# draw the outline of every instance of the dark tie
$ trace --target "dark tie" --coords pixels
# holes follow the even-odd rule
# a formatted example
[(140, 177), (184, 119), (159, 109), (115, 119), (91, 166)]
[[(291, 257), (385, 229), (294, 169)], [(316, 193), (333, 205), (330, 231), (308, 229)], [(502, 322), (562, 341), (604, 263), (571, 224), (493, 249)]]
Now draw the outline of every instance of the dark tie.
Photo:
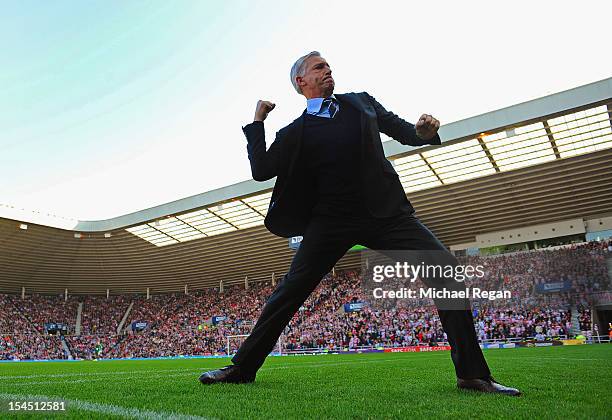
[(329, 98), (325, 100), (324, 103), (328, 104), (328, 111), (329, 109), (330, 118), (333, 118), (338, 108), (335, 102), (332, 98)]

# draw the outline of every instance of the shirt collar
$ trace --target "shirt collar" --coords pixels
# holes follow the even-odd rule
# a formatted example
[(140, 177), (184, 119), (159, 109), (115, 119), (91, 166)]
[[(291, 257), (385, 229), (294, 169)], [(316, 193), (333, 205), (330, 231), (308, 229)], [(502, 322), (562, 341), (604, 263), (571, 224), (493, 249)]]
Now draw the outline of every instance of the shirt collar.
[[(307, 113), (312, 114), (316, 114), (320, 112), (322, 104), (325, 98), (310, 98), (312, 99), (307, 99)], [(328, 98), (332, 98), (337, 101), (337, 99), (333, 94)]]

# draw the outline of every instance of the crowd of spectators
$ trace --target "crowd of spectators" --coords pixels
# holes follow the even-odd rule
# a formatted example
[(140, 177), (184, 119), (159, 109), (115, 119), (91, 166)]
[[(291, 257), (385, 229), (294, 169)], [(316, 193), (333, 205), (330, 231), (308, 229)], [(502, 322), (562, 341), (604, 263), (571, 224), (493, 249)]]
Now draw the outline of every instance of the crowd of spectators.
[(46, 360), (50, 359), (57, 360), (66, 359), (67, 356), (63, 349), (60, 336), (44, 335), (36, 333), (30, 334), (3, 334), (0, 338), (0, 360), (24, 360), (31, 359)]
[[(0, 360), (43, 359), (64, 359), (67, 357), (61, 345), (61, 338), (56, 336), (50, 336), (39, 330), (40, 322), (34, 323), (24, 313), (22, 309), (28, 305), (20, 305), (15, 302), (19, 302), (14, 295), (0, 295)], [(47, 311), (48, 314), (57, 314), (57, 310)], [(39, 316), (32, 317), (39, 322)]]
[(68, 326), (73, 333), (76, 320), (78, 304), (79, 302), (78, 297), (70, 297), (67, 301), (63, 295), (55, 296), (46, 296), (34, 294), (35, 295), (28, 295), (26, 299), (22, 299), (18, 296), (8, 295), (8, 299), (37, 331), (41, 334), (46, 334), (45, 324), (48, 323), (62, 324)]
[[(115, 350), (116, 356), (137, 357), (156, 357), (186, 355), (201, 355), (225, 353), (227, 345), (227, 336), (247, 335), (253, 327), (253, 323), (266, 300), (274, 289), (269, 282), (252, 284), (248, 289), (236, 286), (226, 288), (223, 292), (213, 289), (197, 291), (189, 295), (179, 294), (154, 296), (150, 299), (137, 299), (129, 317), (129, 325), (138, 322), (148, 322), (144, 332), (136, 332), (128, 328), (126, 336)], [(230, 340), (231, 349), (240, 344), (240, 339)], [(212, 316), (224, 318), (217, 324), (212, 323)]]
[(81, 317), (81, 334), (92, 335), (103, 335), (116, 334), (118, 326), (130, 303), (129, 297), (120, 295), (107, 298), (102, 298), (91, 296), (84, 297), (83, 302), (83, 309)]
[(17, 334), (30, 334), (35, 332), (34, 327), (25, 316), (18, 305), (13, 304), (14, 296), (8, 295), (0, 294), (0, 334), (4, 335)]
[[(0, 334), (0, 358), (43, 358), (60, 359), (68, 357), (61, 346), (64, 341), (72, 357), (80, 359), (225, 354), (235, 352), (244, 338), (240, 336), (249, 334), (274, 286), (269, 281), (242, 286), (194, 291), (189, 294), (169, 294), (149, 296), (71, 297), (66, 301), (63, 296), (26, 296), (0, 295)], [(480, 340), (502, 340), (535, 337), (543, 340), (572, 334), (572, 314), (583, 331), (591, 328), (590, 293), (610, 290), (605, 259), (610, 256), (609, 243), (605, 242), (552, 250), (528, 251), (489, 257), (470, 256), (460, 259), (461, 264), (481, 265), (486, 269), (484, 278), (468, 280), (469, 286), (512, 291), (512, 299), (473, 301), (475, 327)], [(373, 346), (398, 347), (445, 342), (445, 335), (433, 303), (427, 302), (385, 309), (374, 308), (366, 305), (356, 311), (346, 310), (345, 304), (366, 301), (360, 273), (356, 271), (345, 271), (327, 275), (294, 316), (285, 330), (279, 344), (283, 351), (294, 351), (313, 348), (334, 350)], [(65, 337), (46, 335), (44, 323), (65, 323), (70, 327)], [(545, 293), (538, 286), (546, 283), (569, 284), (558, 291)], [(75, 334), (76, 315), (79, 302), (83, 302), (80, 335)], [(120, 332), (117, 328), (131, 303), (131, 309)]]
[(477, 335), (480, 340), (505, 340), (511, 338), (523, 338), (536, 337), (542, 340), (549, 338), (564, 336), (568, 337), (571, 329), (571, 312), (566, 309), (538, 307), (528, 310), (515, 310), (511, 309), (501, 310), (497, 308), (484, 308), (474, 311)]

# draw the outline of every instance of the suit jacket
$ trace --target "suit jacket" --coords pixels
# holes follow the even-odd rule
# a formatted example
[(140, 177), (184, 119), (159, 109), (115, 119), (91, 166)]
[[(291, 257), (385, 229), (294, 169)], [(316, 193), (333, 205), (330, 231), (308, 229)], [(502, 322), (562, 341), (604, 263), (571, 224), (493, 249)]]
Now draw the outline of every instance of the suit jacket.
[[(248, 141), (247, 147), (253, 178), (257, 181), (264, 181), (277, 176), (267, 215), (264, 222), (269, 231), (278, 236), (287, 237), (302, 235), (311, 217), (311, 211), (317, 200), (312, 184), (303, 171), (296, 170), (301, 148), (304, 111), (302, 115), (288, 125), (277, 132), (275, 140), (267, 151), (263, 122), (254, 122), (242, 128)], [(405, 121), (385, 108), (366, 92), (357, 93), (335, 94), (341, 105), (340, 112), (343, 106), (352, 106), (360, 111), (362, 159), (361, 168), (362, 185), (367, 208), (373, 217), (390, 217), (405, 211), (414, 212), (395, 171), (392, 165), (385, 157), (380, 136), (380, 131), (403, 144), (412, 146), (439, 145), (441, 141), (438, 135), (429, 140), (422, 140), (417, 136), (414, 125)]]

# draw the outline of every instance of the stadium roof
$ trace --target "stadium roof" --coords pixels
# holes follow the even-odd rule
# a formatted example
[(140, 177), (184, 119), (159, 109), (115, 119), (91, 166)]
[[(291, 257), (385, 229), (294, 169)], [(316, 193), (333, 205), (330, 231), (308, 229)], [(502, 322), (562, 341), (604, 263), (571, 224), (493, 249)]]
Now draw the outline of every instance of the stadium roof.
[[(473, 241), (476, 234), (576, 217), (610, 214), (612, 203), (612, 137), (612, 78), (441, 126), (439, 131), (444, 145), (414, 148), (392, 141), (384, 143), (385, 153), (394, 166), (419, 217), (448, 245)], [(285, 240), (270, 235), (262, 225), (274, 180), (261, 183), (250, 180), (111, 219), (95, 221), (75, 221), (0, 205), (0, 289), (17, 291), (23, 286), (42, 291), (58, 291), (66, 287), (75, 291), (142, 291), (146, 284), (158, 291), (181, 290), (186, 283), (193, 288), (216, 284), (222, 279), (228, 284), (242, 281), (246, 275), (253, 279), (268, 278), (272, 272), (284, 273), (292, 255)], [(356, 265), (358, 255), (348, 255), (338, 265)], [(24, 229), (17, 222), (38, 224)]]

